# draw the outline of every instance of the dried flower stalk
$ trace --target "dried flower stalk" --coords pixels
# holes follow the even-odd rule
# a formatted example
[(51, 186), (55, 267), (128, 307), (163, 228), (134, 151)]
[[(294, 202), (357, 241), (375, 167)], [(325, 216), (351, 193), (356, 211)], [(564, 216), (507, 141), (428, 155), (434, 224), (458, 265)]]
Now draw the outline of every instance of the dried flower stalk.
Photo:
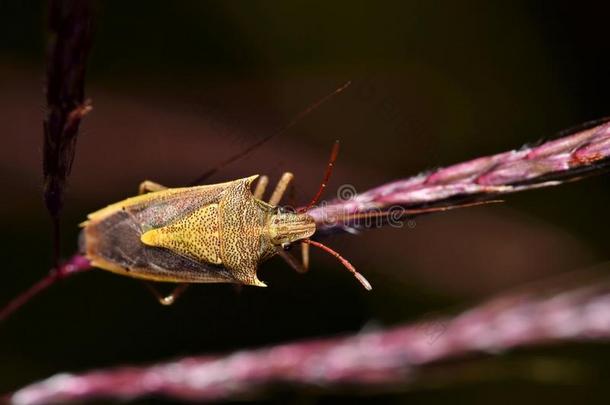
[(59, 240), (60, 240), (59, 221), (63, 205), (66, 182), (72, 167), (80, 122), (91, 109), (90, 103), (85, 99), (84, 84), (87, 58), (90, 50), (93, 29), (92, 5), (90, 0), (77, 1), (53, 0), (48, 3), (48, 18), (49, 38), (46, 62), (46, 84), (45, 93), (47, 105), (43, 128), (44, 132), (43, 143), (43, 195), (45, 204), (53, 222), (54, 250), (54, 267), (58, 266), (60, 253)]
[[(321, 226), (322, 230), (329, 232), (349, 229), (345, 222), (335, 220), (345, 216), (378, 210), (386, 210), (396, 208), (411, 208), (437, 206), (450, 206), (460, 202), (489, 200), (505, 194), (537, 188), (559, 185), (565, 182), (579, 180), (585, 176), (605, 172), (610, 164), (610, 122), (600, 124), (566, 136), (535, 146), (479, 158), (428, 172), (412, 177), (388, 183), (357, 195), (348, 194), (347, 198), (337, 199), (324, 204), (309, 212)], [(400, 210), (396, 210), (392, 214), (400, 216)]]
[(191, 357), (142, 367), (126, 367), (75, 374), (60, 374), (21, 389), (9, 397), (13, 404), (28, 405), (90, 400), (94, 398), (108, 398), (124, 400), (156, 395), (191, 401), (216, 401), (259, 396), (280, 385), (307, 387), (319, 390), (331, 390), (347, 386), (380, 390), (416, 383), (424, 366), (451, 359), (455, 362), (474, 354), (496, 355), (511, 349), (535, 345), (563, 343), (572, 341), (608, 340), (610, 336), (610, 280), (605, 279), (585, 287), (566, 289), (562, 291), (542, 293), (542, 287), (500, 297), (453, 317), (442, 317), (382, 331), (356, 334), (348, 337), (291, 343), (256, 350), (240, 351), (228, 355)]

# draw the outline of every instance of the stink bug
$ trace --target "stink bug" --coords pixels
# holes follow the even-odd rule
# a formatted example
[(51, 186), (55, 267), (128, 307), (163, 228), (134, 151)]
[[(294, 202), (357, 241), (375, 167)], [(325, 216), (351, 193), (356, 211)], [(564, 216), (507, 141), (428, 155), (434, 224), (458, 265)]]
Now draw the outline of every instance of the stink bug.
[[(277, 206), (294, 176), (290, 173), (284, 173), (268, 202), (262, 200), (268, 181), (266, 176), (253, 176), (218, 184), (179, 188), (168, 188), (149, 181), (141, 183), (138, 196), (121, 201), (88, 215), (88, 219), (82, 223), (81, 249), (93, 266), (116, 273), (145, 280), (180, 283), (233, 283), (263, 287), (267, 286), (257, 278), (257, 268), (261, 262), (277, 254), (298, 270), (303, 271), (308, 267), (308, 246), (313, 245), (321, 248), (337, 258), (351, 271), (367, 290), (371, 289), (370, 284), (348, 261), (321, 243), (309, 240), (316, 230), (316, 222), (307, 212), (319, 199), (329, 177), (338, 152), (338, 141), (333, 149), (323, 182), (317, 194), (307, 207), (299, 212), (288, 212)], [(284, 251), (296, 242), (303, 242), (303, 264), (299, 263)], [(184, 287), (180, 286), (167, 298), (156, 294), (162, 304), (171, 304)], [(255, 192), (251, 192), (252, 183), (258, 178)]]

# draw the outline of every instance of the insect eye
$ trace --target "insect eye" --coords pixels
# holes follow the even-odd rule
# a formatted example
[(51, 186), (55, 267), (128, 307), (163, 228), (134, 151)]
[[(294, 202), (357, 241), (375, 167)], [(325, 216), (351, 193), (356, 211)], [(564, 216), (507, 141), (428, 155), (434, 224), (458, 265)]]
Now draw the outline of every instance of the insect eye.
[(287, 251), (291, 249), (291, 244), (289, 243), (283, 243), (281, 246), (283, 249)]

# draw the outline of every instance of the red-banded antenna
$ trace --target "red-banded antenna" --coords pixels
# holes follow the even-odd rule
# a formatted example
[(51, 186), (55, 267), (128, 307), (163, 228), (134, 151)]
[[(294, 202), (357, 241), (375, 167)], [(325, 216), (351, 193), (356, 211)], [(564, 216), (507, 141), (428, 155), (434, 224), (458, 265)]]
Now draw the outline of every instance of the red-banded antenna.
[(300, 212), (305, 212), (309, 210), (318, 202), (322, 195), (326, 187), (332, 173), (334, 166), (336, 160), (339, 152), (339, 147), (340, 143), (339, 140), (336, 140), (331, 151), (331, 153), (324, 176), (323, 180), (317, 192), (313, 198), (308, 205), (304, 208), (297, 210)]
[(271, 139), (286, 132), (301, 120), (326, 102), (347, 88), (351, 84), (350, 80), (340, 87), (308, 107), (297, 115), (286, 125), (278, 131), (262, 138), (237, 154), (230, 157), (213, 168), (204, 173), (191, 183), (190, 186), (202, 183), (206, 179), (228, 165), (242, 158)]
[(344, 258), (337, 252), (333, 250), (327, 246), (319, 242), (314, 241), (309, 239), (305, 239), (300, 242), (307, 244), (315, 246), (325, 251), (339, 260), (354, 276), (363, 286), (368, 291), (372, 290), (372, 286), (364, 276), (357, 271), (354, 267), (348, 260)]

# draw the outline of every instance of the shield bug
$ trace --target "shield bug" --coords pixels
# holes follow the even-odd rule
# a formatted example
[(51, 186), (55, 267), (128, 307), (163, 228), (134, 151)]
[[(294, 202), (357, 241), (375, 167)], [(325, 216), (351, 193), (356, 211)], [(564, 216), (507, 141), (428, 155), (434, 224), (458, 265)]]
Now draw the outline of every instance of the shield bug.
[[(338, 152), (338, 141), (334, 146), (324, 179), (316, 195), (306, 208), (296, 212), (284, 210), (278, 204), (293, 178), (292, 173), (284, 173), (267, 203), (262, 200), (268, 181), (268, 177), (256, 175), (224, 183), (180, 188), (168, 188), (149, 181), (141, 183), (138, 196), (115, 203), (88, 215), (88, 219), (82, 223), (81, 250), (95, 267), (131, 277), (153, 281), (180, 283), (233, 283), (263, 287), (267, 286), (257, 278), (257, 269), (260, 263), (278, 254), (297, 270), (304, 271), (308, 266), (308, 245), (314, 245), (333, 255), (370, 291), (371, 285), (349, 262), (333, 250), (318, 242), (308, 239), (316, 232), (316, 222), (307, 212), (319, 199), (326, 185)], [(302, 242), (304, 257), (302, 265), (285, 251), (295, 242)], [(156, 294), (162, 304), (171, 304), (184, 287), (180, 286), (171, 295), (164, 297)], [(253, 193), (250, 188), (258, 177), (258, 182)]]

